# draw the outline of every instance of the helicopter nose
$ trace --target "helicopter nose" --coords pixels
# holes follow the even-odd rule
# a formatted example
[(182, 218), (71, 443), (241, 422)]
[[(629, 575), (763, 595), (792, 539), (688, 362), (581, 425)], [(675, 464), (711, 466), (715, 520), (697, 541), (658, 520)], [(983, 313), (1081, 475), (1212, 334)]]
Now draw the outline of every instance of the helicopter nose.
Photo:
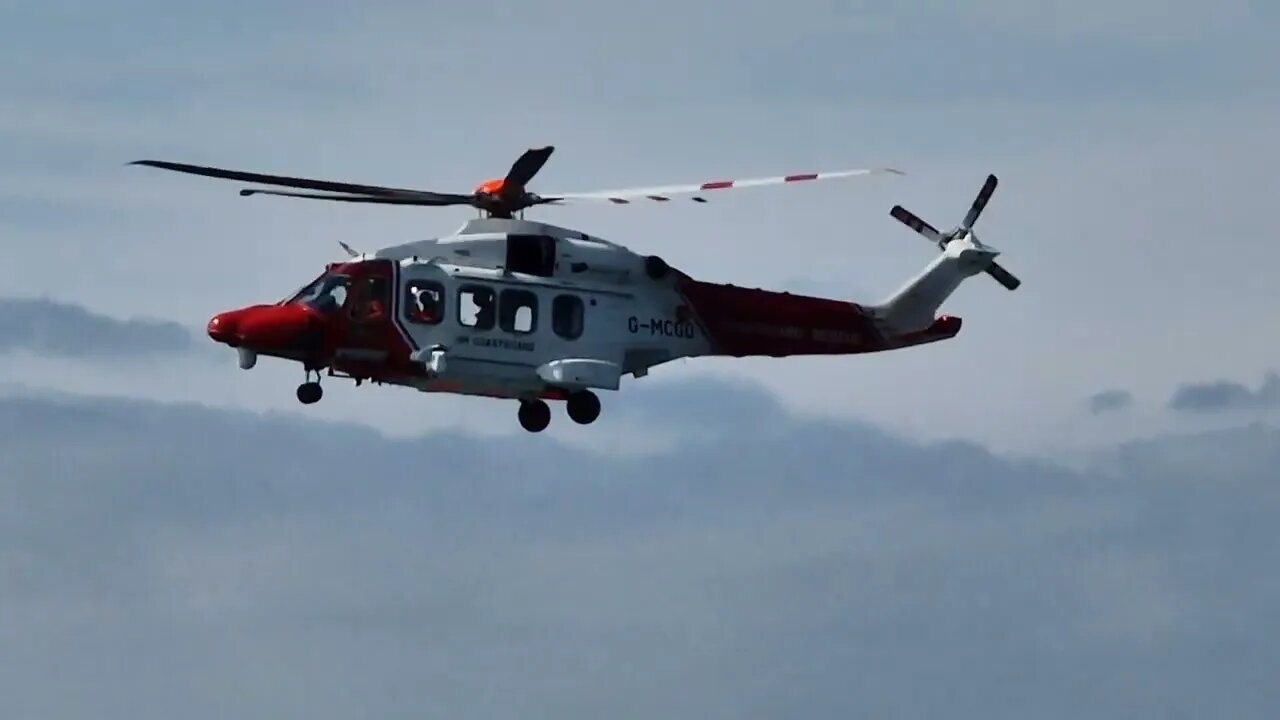
[(297, 349), (307, 338), (314, 328), (315, 319), (305, 308), (294, 305), (264, 306), (250, 309), (235, 317), (233, 321), (235, 341), (242, 346), (261, 351)]
[(217, 314), (211, 318), (207, 325), (207, 333), (211, 339), (217, 342), (234, 346), (238, 344), (236, 332), (238, 319), (242, 311), (232, 311)]

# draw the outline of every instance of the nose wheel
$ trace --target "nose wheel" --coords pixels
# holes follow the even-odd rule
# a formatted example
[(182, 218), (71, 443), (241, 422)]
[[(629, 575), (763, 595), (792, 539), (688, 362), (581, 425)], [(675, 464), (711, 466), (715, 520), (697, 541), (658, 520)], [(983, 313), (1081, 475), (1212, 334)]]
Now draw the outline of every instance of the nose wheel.
[(296, 394), (299, 401), (304, 404), (313, 404), (319, 401), (323, 395), (323, 390), (321, 386), (318, 382), (307, 382), (300, 385), (297, 389)]
[(298, 386), (296, 393), (297, 399), (303, 404), (309, 405), (320, 401), (323, 395), (323, 390), (319, 381), (319, 373), (316, 371), (316, 380), (310, 381), (311, 371), (307, 370), (307, 381)]

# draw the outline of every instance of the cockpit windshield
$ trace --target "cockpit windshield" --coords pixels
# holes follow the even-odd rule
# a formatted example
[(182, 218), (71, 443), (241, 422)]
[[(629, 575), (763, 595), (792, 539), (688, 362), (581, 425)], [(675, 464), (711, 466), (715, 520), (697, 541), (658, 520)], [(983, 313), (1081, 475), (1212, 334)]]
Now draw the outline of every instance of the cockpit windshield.
[(347, 300), (349, 287), (351, 280), (348, 276), (325, 273), (295, 295), (289, 302), (303, 304), (326, 314), (334, 312), (342, 308)]

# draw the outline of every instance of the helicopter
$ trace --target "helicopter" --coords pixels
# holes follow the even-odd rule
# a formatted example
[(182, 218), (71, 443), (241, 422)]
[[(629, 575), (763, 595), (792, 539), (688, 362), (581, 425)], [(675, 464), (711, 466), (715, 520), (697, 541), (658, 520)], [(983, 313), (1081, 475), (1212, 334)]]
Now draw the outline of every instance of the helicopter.
[(863, 354), (918, 346), (956, 337), (963, 321), (936, 311), (966, 278), (985, 272), (1010, 291), (1022, 282), (994, 261), (1001, 251), (980, 242), (971, 229), (996, 189), (997, 177), (989, 174), (960, 225), (945, 233), (896, 204), (889, 214), (935, 245), (940, 253), (882, 302), (864, 303), (698, 280), (661, 258), (576, 229), (525, 219), (528, 208), (584, 202), (627, 204), (639, 201), (668, 202), (681, 196), (698, 203), (714, 191), (903, 172), (892, 168), (844, 170), (644, 188), (540, 195), (527, 188), (555, 148), (548, 146), (524, 151), (503, 178), (483, 182), (470, 193), (448, 193), (282, 176), (155, 160), (139, 160), (128, 164), (290, 189), (246, 188), (240, 196), (279, 196), (343, 202), (416, 206), (472, 206), (479, 214), (451, 234), (361, 252), (340, 241), (347, 259), (329, 263), (317, 277), (284, 299), (217, 313), (206, 324), (209, 337), (238, 351), (240, 368), (251, 369), (262, 355), (301, 363), (305, 376), (295, 395), (308, 406), (322, 399), (321, 375), (432, 392), (517, 400), (519, 425), (533, 434), (548, 428), (552, 402), (563, 402), (569, 419), (585, 426), (602, 414), (598, 391), (619, 391), (623, 377), (644, 378), (652, 368), (681, 358)]

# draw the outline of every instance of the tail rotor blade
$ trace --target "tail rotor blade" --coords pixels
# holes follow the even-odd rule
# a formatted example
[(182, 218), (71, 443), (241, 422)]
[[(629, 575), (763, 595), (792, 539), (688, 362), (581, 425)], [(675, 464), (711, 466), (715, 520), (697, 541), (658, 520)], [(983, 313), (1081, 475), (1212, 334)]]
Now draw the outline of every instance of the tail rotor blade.
[(961, 227), (966, 230), (970, 230), (989, 201), (997, 185), (997, 179), (994, 174), (990, 174), (982, 187), (965, 217)]
[(992, 262), (985, 271), (998, 282), (1007, 289), (1011, 291), (1016, 289), (1021, 285), (1021, 280), (1016, 277), (997, 263)]
[(895, 205), (890, 211), (890, 215), (914, 230), (934, 243), (942, 243), (942, 236), (940, 232), (930, 224), (899, 205)]

